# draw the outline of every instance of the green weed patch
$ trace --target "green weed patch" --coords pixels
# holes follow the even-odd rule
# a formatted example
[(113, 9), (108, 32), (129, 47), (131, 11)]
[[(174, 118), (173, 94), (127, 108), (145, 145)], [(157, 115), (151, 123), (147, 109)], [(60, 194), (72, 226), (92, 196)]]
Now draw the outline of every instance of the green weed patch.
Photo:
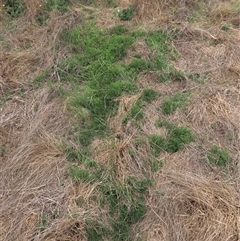
[(2, 5), (4, 10), (13, 18), (17, 18), (21, 15), (23, 14), (25, 7), (25, 6), (22, 1), (16, 0), (3, 0)]
[(226, 149), (221, 149), (220, 147), (216, 146), (215, 146), (209, 150), (207, 154), (208, 159), (211, 165), (215, 164), (213, 165), (225, 166), (229, 163), (230, 159), (230, 154), (228, 150)]
[(190, 93), (179, 93), (171, 97), (164, 99), (162, 104), (161, 107), (163, 114), (168, 115), (174, 112), (177, 108), (184, 107), (184, 106), (188, 100), (189, 94)]
[(48, 1), (44, 1), (43, 5), (41, 5), (41, 9), (35, 18), (36, 22), (40, 25), (44, 25), (46, 23), (50, 16), (50, 12), (53, 10), (57, 10), (60, 12), (64, 12), (68, 11), (69, 8), (70, 0), (46, 0)]
[(196, 137), (192, 134), (191, 130), (186, 127), (178, 127), (163, 120), (161, 122), (161, 120), (156, 122), (156, 125), (160, 127), (164, 126), (168, 131), (167, 136), (165, 137), (158, 135), (154, 135), (150, 136), (150, 147), (151, 145), (153, 155), (157, 156), (162, 152), (160, 151), (165, 151), (170, 153), (174, 153), (178, 151), (183, 149), (185, 145), (191, 143), (195, 138)]
[[(79, 134), (77, 139), (85, 146), (89, 145), (94, 137), (103, 135), (107, 132), (106, 118), (115, 113), (118, 107), (118, 103), (115, 99), (125, 93), (134, 93), (137, 89), (135, 81), (139, 73), (143, 73), (149, 70), (159, 70), (160, 61), (164, 61), (161, 70), (168, 65), (167, 60), (166, 53), (172, 50), (167, 44), (168, 36), (164, 33), (159, 31), (155, 33), (146, 34), (145, 39), (151, 49), (157, 52), (162, 55), (161, 59), (154, 55), (152, 61), (139, 58), (134, 58), (128, 65), (123, 61), (127, 54), (128, 50), (134, 43), (140, 34), (135, 35), (124, 27), (120, 25), (116, 26), (109, 30), (97, 29), (91, 21), (81, 26), (65, 32), (62, 37), (72, 54), (70, 58), (61, 62), (58, 67), (61, 81), (71, 83), (73, 89), (70, 104), (78, 112), (82, 112), (77, 116), (81, 116), (83, 112), (88, 114), (87, 122), (80, 128)], [(129, 119), (134, 118), (139, 119), (143, 119), (142, 101), (138, 101), (132, 108)], [(145, 102), (151, 102), (156, 96), (153, 90), (144, 90), (142, 98)]]
[(105, 227), (96, 220), (87, 221), (87, 232), (89, 241), (106, 240), (106, 239), (116, 241), (127, 240), (131, 240), (130, 237), (131, 225), (136, 223), (145, 215), (146, 211), (146, 207), (144, 203), (144, 196), (149, 187), (152, 185), (152, 181), (148, 179), (136, 180), (138, 179), (132, 178), (127, 178), (123, 184), (117, 183), (113, 180), (108, 180), (99, 187), (99, 189), (102, 193), (102, 199), (103, 205), (107, 205), (109, 208), (109, 214), (108, 219), (109, 226)]

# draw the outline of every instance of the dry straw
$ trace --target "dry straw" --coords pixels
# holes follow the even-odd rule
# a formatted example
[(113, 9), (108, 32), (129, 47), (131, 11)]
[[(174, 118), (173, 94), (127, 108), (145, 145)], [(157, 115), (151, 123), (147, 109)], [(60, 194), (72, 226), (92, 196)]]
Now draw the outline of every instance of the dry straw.
[(142, 223), (136, 226), (140, 231), (146, 235), (147, 240), (165, 240), (163, 241), (177, 240), (181, 241), (188, 240), (205, 240), (209, 241), (218, 240), (229, 240), (234, 241), (238, 240), (239, 231), (238, 226), (239, 212), (239, 208), (237, 200), (238, 195), (232, 186), (210, 179), (188, 172), (170, 171), (162, 173), (157, 186), (158, 190), (158, 195), (154, 189), (154, 194), (149, 197), (149, 211)]
[[(169, 84), (159, 83), (156, 74), (152, 72), (139, 76), (139, 88), (153, 88), (162, 94), (158, 99), (145, 108), (145, 120), (137, 127), (130, 124), (123, 125), (122, 120), (140, 95), (119, 98), (120, 105), (117, 115), (108, 119), (110, 128), (114, 134), (107, 140), (96, 139), (92, 144), (92, 158), (102, 165), (115, 165), (115, 179), (120, 180), (128, 176), (142, 177), (145, 172), (155, 181), (146, 199), (148, 210), (143, 220), (136, 224), (132, 233), (133, 239), (142, 238), (151, 241), (161, 240), (166, 241), (236, 241), (240, 239), (239, 195), (237, 191), (240, 185), (239, 173), (240, 129), (239, 68), (240, 64), (239, 29), (237, 12), (230, 7), (232, 1), (209, 1), (207, 5), (211, 10), (211, 22), (204, 20), (197, 25), (182, 23), (178, 25), (179, 35), (174, 44), (181, 56), (173, 65), (180, 70), (187, 70), (190, 74), (210, 72), (205, 84), (197, 83), (186, 77), (185, 81)], [(14, 21), (16, 28), (10, 31), (3, 25), (2, 35), (7, 44), (0, 49), (0, 95), (7, 93), (6, 90), (12, 90), (14, 95), (0, 110), (0, 148), (0, 171), (0, 240), (10, 241), (15, 240), (57, 240), (62, 241), (87, 240), (84, 219), (87, 212), (98, 218), (100, 213), (104, 222), (105, 211), (90, 198), (99, 194), (96, 188), (98, 184), (73, 184), (68, 176), (68, 164), (64, 154), (62, 139), (66, 139), (71, 124), (62, 104), (58, 99), (56, 91), (46, 88), (40, 90), (26, 89), (24, 99), (18, 95), (19, 87), (47, 68), (52, 68), (66, 53), (64, 47), (56, 52), (54, 46), (62, 29), (76, 23), (83, 10), (78, 9), (62, 15), (53, 11), (46, 26), (39, 26), (31, 24), (39, 9), (40, 1), (24, 0), (27, 10), (24, 16)], [(123, 9), (138, 3), (137, 13), (132, 21), (125, 23), (113, 17), (113, 8), (96, 12), (99, 26), (109, 27), (119, 23), (131, 26), (140, 23), (146, 30), (155, 29), (171, 21), (176, 23), (187, 18), (190, 7), (199, 2), (194, 0), (148, 1), (136, 1), (124, 0), (119, 3), (119, 8)], [(200, 137), (205, 138), (205, 142), (197, 140), (181, 152), (173, 154), (163, 153), (159, 157), (165, 164), (162, 171), (152, 172), (146, 164), (152, 156), (147, 136), (156, 133), (164, 135), (166, 130), (157, 128), (154, 123), (158, 118), (183, 125), (187, 125)], [(221, 170), (209, 167), (206, 158), (206, 151), (213, 145), (228, 147), (231, 154), (231, 165), (237, 165), (237, 168), (227, 167), (228, 178), (224, 184)], [(192, 92), (192, 97), (184, 112), (178, 110), (169, 116), (164, 116), (158, 108), (165, 96), (188, 90)], [(229, 31), (221, 31), (221, 25), (226, 21), (234, 22)], [(141, 41), (135, 47), (143, 50), (143, 54), (148, 59), (148, 51)], [(174, 7), (180, 11), (175, 16), (171, 11)], [(85, 206), (79, 205), (75, 200), (82, 199)], [(226, 141), (227, 133), (232, 133), (231, 140)], [(141, 147), (135, 144), (141, 140)], [(222, 84), (223, 79), (229, 80)]]

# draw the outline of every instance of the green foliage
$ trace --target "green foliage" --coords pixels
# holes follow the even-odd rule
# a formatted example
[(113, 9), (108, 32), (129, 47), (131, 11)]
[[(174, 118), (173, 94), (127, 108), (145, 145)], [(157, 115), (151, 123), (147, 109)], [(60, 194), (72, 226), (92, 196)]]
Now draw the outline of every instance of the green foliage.
[[(143, 31), (130, 32), (126, 27), (119, 25), (107, 30), (96, 28), (93, 22), (87, 22), (73, 29), (66, 31), (62, 34), (62, 38), (66, 43), (72, 55), (66, 60), (61, 61), (58, 66), (59, 76), (61, 81), (70, 83), (72, 91), (67, 94), (71, 96), (68, 102), (72, 109), (81, 120), (76, 139), (85, 146), (89, 145), (95, 136), (100, 136), (105, 135), (108, 129), (106, 123), (107, 116), (116, 114), (119, 102), (115, 100), (124, 93), (133, 93), (137, 90), (134, 81), (139, 74), (151, 70), (160, 70), (165, 75), (165, 67), (169, 68), (167, 55), (173, 48), (169, 48), (167, 42), (169, 38), (165, 32), (158, 31), (149, 33), (143, 33)], [(150, 60), (141, 59), (141, 56), (134, 58), (131, 63), (127, 64), (122, 60), (127, 54), (128, 50), (139, 36), (144, 37), (152, 51), (158, 53)], [(131, 119), (140, 120), (144, 118), (143, 106), (156, 98), (158, 96), (153, 90), (145, 89), (140, 98), (132, 107), (130, 112), (124, 121)], [(168, 76), (171, 76), (169, 71)]]
[(137, 5), (131, 5), (129, 8), (125, 9), (124, 9), (118, 13), (118, 18), (119, 16), (120, 20), (124, 21), (128, 21), (132, 20), (133, 17), (136, 11)]
[(87, 169), (80, 168), (76, 166), (72, 165), (70, 165), (69, 168), (69, 172), (70, 176), (74, 181), (81, 182), (86, 182), (93, 183), (101, 180), (101, 177), (102, 173), (101, 169), (91, 170), (91, 171)]
[(70, 0), (46, 0), (42, 6), (41, 5), (41, 10), (37, 15), (35, 19), (38, 24), (40, 25), (44, 25), (47, 21), (48, 20), (50, 15), (49, 15), (51, 11), (55, 9), (61, 12), (65, 12), (68, 11), (70, 2)]
[(178, 127), (171, 124), (164, 120), (161, 121), (156, 121), (156, 125), (160, 127), (165, 126), (168, 131), (166, 138), (162, 136), (156, 135), (154, 135), (150, 136), (150, 147), (151, 145), (153, 155), (158, 156), (162, 150), (166, 151), (170, 153), (173, 153), (178, 151), (184, 148), (185, 145), (191, 143), (195, 138), (196, 137), (192, 134), (191, 130), (185, 127)]
[(160, 127), (164, 127), (168, 129), (169, 130), (173, 129), (174, 127), (174, 125), (165, 120), (157, 120), (155, 124), (156, 126)]
[(228, 150), (226, 149), (221, 149), (220, 147), (216, 146), (215, 146), (209, 150), (207, 156), (211, 164), (215, 164), (221, 166), (225, 166), (229, 163), (230, 159), (230, 154)]
[(154, 156), (158, 156), (164, 149), (165, 151), (166, 141), (165, 137), (158, 135), (155, 134), (150, 137), (150, 146), (152, 150), (152, 152)]
[(144, 89), (142, 93), (140, 98), (142, 98), (140, 99), (146, 102), (149, 103), (156, 99), (158, 95), (158, 93), (152, 89)]
[(132, 177), (130, 177), (123, 182), (125, 183), (117, 183), (113, 180), (109, 179), (104, 181), (99, 188), (103, 195), (104, 202), (109, 208), (109, 223), (111, 227), (107, 228), (100, 224), (96, 221), (87, 222), (87, 228), (88, 240), (92, 241), (103, 240), (111, 240), (115, 241), (130, 240), (130, 234), (131, 226), (137, 222), (145, 215), (146, 211), (146, 207), (144, 203), (144, 196), (148, 189), (152, 184), (152, 180), (146, 179), (138, 180)]
[(127, 120), (126, 118), (125, 122), (130, 119), (134, 119), (138, 121), (138, 120), (142, 120), (144, 118), (144, 114), (142, 108), (143, 105), (142, 102), (138, 101), (134, 104), (133, 104), (129, 114), (127, 117)]
[(45, 213), (43, 213), (40, 218), (40, 223), (39, 221), (38, 227), (41, 232), (45, 230), (44, 229), (47, 227), (48, 223), (47, 216)]
[(232, 27), (232, 23), (228, 22), (226, 22), (226, 23), (222, 25), (221, 30), (226, 31), (227, 31)]
[(103, 2), (106, 8), (107, 7), (111, 7), (116, 8), (117, 6), (118, 5), (116, 0), (104, 0)]
[(240, 5), (239, 1), (235, 1), (232, 3), (232, 7), (239, 12), (237, 13), (240, 14)]
[[(79, 27), (64, 33), (63, 38), (68, 44), (70, 51), (75, 53), (70, 58), (59, 64), (60, 74), (62, 81), (74, 82), (72, 83), (82, 82), (83, 86), (79, 92), (74, 95), (76, 88), (73, 91), (70, 105), (79, 110), (81, 116), (83, 110), (88, 110), (83, 113), (88, 113), (87, 122), (78, 134), (78, 139), (82, 144), (86, 146), (90, 144), (94, 136), (99, 135), (103, 135), (106, 131), (106, 127), (105, 121), (107, 117), (115, 112), (118, 107), (118, 102), (114, 100), (124, 92), (130, 93), (136, 90), (136, 86), (129, 78), (128, 70), (120, 61), (126, 56), (128, 47), (133, 43), (134, 38), (125, 34), (125, 30), (120, 26), (108, 31), (95, 28), (92, 23), (87, 23)], [(119, 34), (113, 34), (117, 32)]]
[(155, 53), (151, 60), (152, 67), (153, 68), (151, 69), (158, 70), (161, 83), (162, 82), (164, 82), (168, 80), (178, 80), (183, 78), (182, 74), (178, 71), (175, 70), (173, 66), (169, 63), (169, 58), (173, 58), (176, 53), (175, 53), (173, 48), (167, 43), (169, 43), (171, 39), (169, 35), (164, 31), (154, 31), (147, 35), (146, 40), (146, 42), (152, 51), (156, 52)]
[[(154, 159), (151, 159), (149, 160), (151, 167), (152, 172), (157, 172), (162, 166), (163, 168), (163, 162), (157, 159), (157, 161), (154, 157)], [(158, 156), (156, 152), (156, 154), (154, 153), (152, 153), (156, 156)]]
[(56, 9), (61, 12), (64, 12), (68, 10), (68, 7), (70, 3), (70, 0), (49, 0), (45, 1), (45, 2), (43, 7), (48, 11), (53, 11), (51, 10)]
[(134, 59), (127, 67), (127, 69), (128, 71), (136, 76), (141, 72), (144, 72), (148, 70), (152, 69), (152, 65), (150, 61), (138, 58)]
[(185, 144), (188, 144), (194, 140), (195, 138), (194, 136), (188, 128), (184, 127), (176, 127), (172, 129), (168, 135), (165, 150), (168, 152), (173, 153), (178, 151), (184, 148)]
[(2, 3), (6, 12), (13, 18), (18, 18), (24, 11), (25, 6), (24, 5), (22, 2), (23, 1), (15, 0), (3, 0), (3, 3)]
[(112, 35), (120, 35), (128, 33), (128, 30), (125, 26), (121, 25), (116, 25), (110, 29), (109, 30), (109, 34)]
[(172, 113), (173, 112), (178, 108), (183, 107), (186, 103), (188, 99), (189, 95), (188, 93), (179, 93), (171, 97), (166, 98), (163, 102), (161, 106), (161, 107), (163, 114), (167, 115)]
[(111, 233), (111, 230), (107, 227), (102, 224), (96, 220), (87, 220), (86, 225), (87, 226), (86, 229), (88, 240), (89, 241), (99, 241), (103, 240), (103, 237), (110, 237)]
[(12, 99), (13, 97), (13, 93), (10, 91), (8, 91), (4, 93), (0, 96), (0, 107), (2, 107), (7, 101)]
[(126, 122), (132, 119), (134, 119), (137, 121), (142, 120), (144, 117), (143, 107), (147, 104), (145, 102), (149, 103), (157, 97), (157, 92), (151, 89), (144, 89), (141, 96), (140, 96), (139, 100), (135, 101), (137, 102), (133, 104), (130, 111), (126, 117), (124, 118), (123, 123), (128, 123)]
[(208, 74), (208, 72), (204, 72), (206, 73), (193, 73), (188, 75), (188, 78), (197, 82), (197, 83), (204, 84)]

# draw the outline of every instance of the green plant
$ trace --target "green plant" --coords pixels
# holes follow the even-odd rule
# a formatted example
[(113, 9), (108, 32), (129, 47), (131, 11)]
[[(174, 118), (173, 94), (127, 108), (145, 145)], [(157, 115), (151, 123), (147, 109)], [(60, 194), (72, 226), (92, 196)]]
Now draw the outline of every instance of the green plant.
[(37, 15), (35, 18), (36, 22), (40, 25), (44, 25), (47, 21), (49, 19), (50, 13), (51, 11), (55, 9), (61, 12), (65, 12), (68, 11), (69, 6), (70, 2), (70, 0), (46, 0), (42, 6), (41, 4), (41, 10)]
[(12, 99), (13, 97), (13, 93), (10, 91), (6, 91), (6, 92), (1, 95), (3, 96), (0, 96), (0, 107), (2, 107), (7, 101)]
[(230, 28), (231, 26), (232, 28), (232, 24), (233, 23), (227, 22), (221, 26), (221, 30), (226, 31), (228, 31)]
[[(148, 160), (150, 161), (149, 162), (151, 167), (151, 171), (156, 172), (162, 167), (163, 167), (163, 162), (159, 160), (156, 158), (152, 158)], [(153, 154), (157, 156), (159, 156), (154, 153)]]
[(221, 149), (220, 147), (216, 146), (215, 146), (209, 150), (207, 154), (208, 159), (210, 163), (211, 164), (215, 164), (221, 166), (225, 166), (229, 163), (230, 159), (230, 155), (228, 150), (226, 149)]
[(131, 5), (129, 8), (125, 9), (121, 10), (123, 11), (118, 12), (118, 16), (120, 19), (120, 20), (124, 21), (128, 21), (132, 20), (133, 17), (136, 11), (137, 5)]
[(136, 120), (140, 120), (144, 118), (144, 114), (142, 108), (143, 105), (141, 104), (143, 103), (137, 102), (136, 103), (132, 105), (132, 107), (130, 111), (129, 117), (130, 119), (134, 118)]
[[(117, 110), (118, 102), (114, 100), (124, 92), (134, 92), (137, 86), (127, 77), (128, 73), (125, 66), (119, 62), (126, 55), (128, 47), (133, 43), (134, 38), (124, 34), (121, 27), (116, 30), (109, 30), (107, 31), (95, 28), (93, 24), (88, 23), (84, 25), (63, 34), (63, 39), (68, 43), (70, 51), (76, 52), (67, 60), (59, 64), (60, 74), (61, 80), (75, 83), (81, 81), (83, 84), (79, 91), (75, 88), (71, 94), (71, 99), (69, 103), (80, 114), (87, 113), (87, 117), (86, 119), (88, 123), (84, 123), (84, 128), (79, 132), (78, 139), (85, 146), (89, 145), (94, 136), (105, 134), (107, 126), (105, 123), (106, 118)], [(118, 31), (118, 35), (112, 34), (112, 32)]]
[(117, 0), (104, 0), (104, 5), (107, 7), (111, 7), (116, 8), (118, 5), (116, 1)]
[(65, 149), (65, 153), (68, 161), (72, 161), (70, 162), (76, 161), (81, 164), (85, 162), (84, 161), (87, 157), (87, 153), (83, 151), (79, 151), (75, 149), (72, 147), (68, 147)]
[(168, 80), (178, 80), (183, 78), (182, 74), (178, 71), (169, 63), (169, 59), (171, 58), (175, 58), (176, 53), (174, 50), (168, 43), (171, 39), (171, 36), (169, 35), (164, 31), (155, 31), (148, 34), (145, 39), (147, 44), (152, 51), (154, 51), (154, 55), (151, 58), (151, 63), (152, 69), (157, 70), (160, 78), (160, 82), (164, 82)]
[(189, 79), (193, 80), (199, 83), (204, 84), (208, 74), (208, 72), (204, 73), (193, 73), (188, 75)]
[(155, 122), (157, 123), (155, 124), (160, 127), (165, 126), (168, 131), (166, 138), (162, 136), (156, 135), (152, 135), (150, 138), (150, 145), (152, 149), (153, 155), (158, 156), (162, 150), (166, 151), (170, 153), (173, 153), (178, 151), (184, 148), (185, 144), (189, 144), (191, 142), (195, 139), (195, 137), (192, 133), (191, 130), (186, 127), (176, 127), (175, 125), (171, 124), (164, 120), (163, 120)]
[(45, 230), (44, 229), (47, 227), (48, 223), (47, 216), (45, 213), (43, 213), (40, 218), (40, 223), (39, 221), (38, 227), (41, 232)]
[(146, 60), (137, 58), (133, 60), (127, 67), (127, 69), (128, 71), (136, 76), (141, 72), (144, 72), (152, 68), (152, 65), (150, 61), (148, 60)]
[(158, 135), (155, 134), (150, 137), (150, 146), (152, 150), (152, 152), (154, 156), (158, 156), (159, 155), (161, 151), (165, 150), (166, 142), (166, 138), (162, 136)]
[(89, 241), (99, 241), (103, 240), (104, 237), (110, 237), (111, 235), (111, 230), (103, 224), (99, 222), (96, 220), (87, 220), (86, 223), (86, 228), (87, 236)]
[(149, 103), (156, 99), (158, 95), (157, 92), (152, 89), (144, 89), (142, 93), (140, 99), (141, 97), (141, 101), (142, 100)]
[(164, 99), (162, 104), (161, 107), (163, 114), (167, 115), (172, 113), (173, 112), (178, 108), (183, 107), (186, 103), (188, 99), (189, 95), (189, 93), (179, 93), (171, 97)]
[(160, 127), (164, 127), (168, 129), (169, 130), (173, 129), (174, 127), (174, 125), (165, 120), (157, 120), (155, 124), (156, 126)]
[(195, 136), (192, 134), (191, 130), (185, 127), (174, 127), (173, 129), (169, 131), (170, 133), (168, 134), (167, 141), (165, 148), (166, 151), (172, 153), (176, 152), (184, 148), (185, 144), (189, 144), (191, 142), (195, 139)]
[(0, 156), (4, 156), (4, 155), (6, 151), (6, 147), (2, 145), (0, 145)]
[(86, 182), (93, 183), (97, 181), (100, 181), (101, 179), (102, 172), (101, 169), (93, 170), (89, 171), (88, 169), (83, 169), (76, 166), (70, 165), (69, 170), (70, 177), (74, 180), (78, 182)]
[(117, 183), (113, 180), (109, 179), (100, 185), (100, 191), (102, 192), (105, 205), (107, 204), (109, 207), (109, 223), (112, 228), (105, 228), (101, 225), (97, 225), (98, 229), (91, 227), (93, 226), (87, 227), (89, 240), (93, 241), (98, 240), (111, 240), (115, 241), (130, 240), (130, 234), (131, 226), (137, 222), (145, 215), (146, 211), (146, 207), (144, 203), (144, 195), (148, 189), (152, 185), (152, 181), (150, 179), (146, 179), (138, 180), (132, 177), (125, 179), (124, 183)]
[(145, 102), (149, 103), (154, 100), (157, 96), (157, 92), (151, 89), (144, 89), (141, 96), (140, 96), (139, 100), (136, 101), (132, 106), (130, 111), (126, 117), (124, 118), (123, 123), (128, 123), (126, 122), (132, 119), (134, 119), (137, 121), (142, 120), (144, 117), (143, 107), (147, 104)]
[(17, 0), (3, 0), (3, 5), (5, 10), (12, 18), (16, 18), (20, 16), (24, 11), (25, 6), (24, 5), (21, 1)]
[(45, 2), (45, 3), (43, 7), (44, 8), (48, 11), (50, 11), (54, 9), (56, 9), (61, 12), (67, 11), (68, 9), (69, 3), (70, 5), (70, 0), (48, 0), (46, 1)]

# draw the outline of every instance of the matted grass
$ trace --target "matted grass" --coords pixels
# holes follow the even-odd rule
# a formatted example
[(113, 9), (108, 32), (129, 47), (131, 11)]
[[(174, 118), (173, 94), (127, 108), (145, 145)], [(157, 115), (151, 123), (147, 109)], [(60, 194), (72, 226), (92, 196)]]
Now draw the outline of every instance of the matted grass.
[[(0, 203), (0, 240), (86, 240), (90, 241), (99, 240), (176, 240), (237, 241), (239, 237), (239, 201), (238, 188), (240, 183), (239, 154), (240, 119), (239, 78), (240, 55), (239, 42), (239, 6), (237, 1), (198, 1), (192, 0), (172, 1), (139, 1), (133, 19), (122, 22), (117, 13), (129, 8), (136, 1), (71, 1), (67, 8), (66, 1), (46, 1), (46, 5), (41, 1), (23, 0), (24, 10), (19, 16), (11, 17), (1, 8), (0, 16), (3, 26), (0, 38), (0, 69), (0, 172), (1, 178)], [(72, 73), (77, 77), (65, 82), (59, 68), (62, 63), (67, 63), (73, 54), (60, 37), (62, 30), (82, 29), (84, 15), (89, 21), (95, 19), (98, 33), (94, 42), (86, 34), (95, 35), (97, 31), (86, 30), (83, 38), (89, 45), (80, 38), (71, 45), (73, 52), (80, 52), (92, 45), (103, 48), (105, 54), (99, 53), (96, 48), (89, 48), (93, 51), (83, 58), (96, 65), (75, 66), (73, 61), (64, 70), (73, 65)], [(134, 82), (134, 92), (130, 85), (124, 85), (124, 92), (119, 91), (115, 83), (109, 99), (108, 93), (95, 87), (101, 82), (99, 72), (107, 83), (108, 71), (97, 71), (101, 67), (97, 63), (110, 62), (115, 55), (120, 56), (110, 68), (112, 74), (116, 66), (124, 81)], [(93, 113), (102, 114), (101, 119), (108, 129), (103, 136), (92, 136), (88, 147), (81, 146), (75, 138), (92, 119)], [(188, 134), (195, 133), (195, 140), (174, 151), (166, 152), (166, 145), (173, 125)], [(185, 104), (185, 109), (177, 108), (168, 115), (164, 115), (159, 107), (170, 97), (178, 93), (184, 96), (189, 91), (192, 95)], [(162, 136), (157, 155), (153, 155), (149, 136)], [(137, 121), (132, 119), (123, 124), (124, 117), (131, 113), (134, 117), (140, 110), (144, 118)], [(105, 105), (104, 114), (97, 107), (106, 99), (110, 101)], [(183, 136), (181, 132), (174, 132), (174, 145), (179, 143), (175, 137)], [(124, 45), (126, 36), (131, 40), (126, 48), (117, 48)], [(116, 41), (113, 49), (106, 47), (112, 40)], [(98, 93), (101, 98), (99, 103), (95, 98)], [(156, 120), (160, 120), (161, 126), (156, 126)], [(169, 64), (169, 56), (174, 56)], [(78, 61), (84, 59), (78, 55)], [(38, 81), (31, 81), (35, 76)], [(98, 78), (91, 82), (93, 76)], [(40, 22), (35, 19), (40, 16)], [(108, 97), (102, 98), (102, 93)], [(223, 165), (218, 166), (220, 160)]]

